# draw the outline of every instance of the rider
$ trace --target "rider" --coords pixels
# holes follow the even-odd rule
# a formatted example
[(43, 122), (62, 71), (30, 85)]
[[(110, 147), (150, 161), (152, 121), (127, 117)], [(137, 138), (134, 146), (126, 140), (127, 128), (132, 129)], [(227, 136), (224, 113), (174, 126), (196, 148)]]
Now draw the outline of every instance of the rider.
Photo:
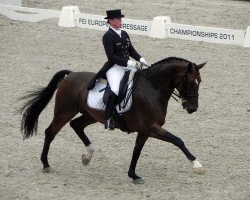
[(129, 59), (129, 55), (130, 56), (137, 61), (139, 61), (147, 66), (145, 59), (139, 55), (132, 45), (129, 37), (126, 31), (121, 30), (122, 22), (121, 18), (125, 17), (121, 13), (120, 8), (115, 10), (110, 10), (106, 11), (107, 15), (105, 18), (110, 26), (107, 32), (103, 36), (102, 40), (104, 47), (108, 60), (95, 76), (89, 83), (88, 88), (89, 90), (93, 88), (97, 79), (101, 77), (103, 78), (107, 78), (109, 84), (112, 91), (109, 97), (106, 105), (105, 114), (105, 129), (112, 129), (114, 128), (111, 123), (111, 119), (116, 103), (117, 98), (119, 91), (120, 82), (124, 75), (126, 70), (134, 70), (136, 65), (135, 61)]

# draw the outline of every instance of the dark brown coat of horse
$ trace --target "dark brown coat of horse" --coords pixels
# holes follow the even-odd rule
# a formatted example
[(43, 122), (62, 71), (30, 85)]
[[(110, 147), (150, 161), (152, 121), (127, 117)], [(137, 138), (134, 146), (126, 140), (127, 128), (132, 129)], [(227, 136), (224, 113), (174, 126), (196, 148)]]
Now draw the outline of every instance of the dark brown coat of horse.
[[(169, 142), (180, 148), (186, 156), (193, 164), (194, 173), (201, 174), (205, 172), (202, 166), (186, 147), (183, 141), (166, 130), (162, 128), (167, 112), (168, 102), (174, 90), (177, 89), (183, 101), (183, 106), (189, 114), (197, 111), (198, 105), (198, 92), (201, 79), (199, 71), (206, 63), (198, 65), (189, 61), (179, 58), (171, 57), (162, 60), (152, 65), (147, 69), (136, 72), (139, 78), (132, 97), (133, 101), (131, 108), (124, 115), (124, 122), (131, 132), (138, 132), (131, 162), (128, 173), (128, 176), (133, 179), (134, 183), (140, 184), (144, 182), (142, 178), (136, 175), (135, 170), (141, 151), (146, 141), (150, 137)], [(37, 127), (39, 115), (49, 102), (57, 88), (53, 120), (49, 126), (45, 131), (45, 138), (44, 145), (41, 157), (44, 172), (49, 172), (51, 168), (48, 162), (48, 153), (50, 144), (62, 127), (69, 122), (71, 126), (83, 142), (87, 149), (87, 153), (83, 155), (82, 160), (85, 165), (89, 163), (94, 151), (89, 140), (84, 131), (84, 127), (97, 122), (104, 123), (104, 112), (92, 109), (87, 105), (87, 100), (88, 92), (87, 87), (88, 83), (95, 74), (87, 72), (72, 72), (68, 70), (64, 70), (56, 73), (46, 88), (31, 92), (22, 98), (27, 100), (21, 110), (23, 114), (21, 128), (24, 138), (28, 138), (37, 132)], [(83, 114), (79, 117), (73, 119), (78, 113)]]

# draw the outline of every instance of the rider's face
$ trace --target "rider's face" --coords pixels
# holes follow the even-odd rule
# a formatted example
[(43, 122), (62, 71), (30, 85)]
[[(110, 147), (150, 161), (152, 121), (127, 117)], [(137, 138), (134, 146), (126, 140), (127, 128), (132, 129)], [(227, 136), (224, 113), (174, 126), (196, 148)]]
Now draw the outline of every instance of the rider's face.
[(109, 22), (112, 27), (116, 29), (118, 29), (122, 27), (122, 22), (121, 18), (112, 18), (114, 19), (109, 19)]

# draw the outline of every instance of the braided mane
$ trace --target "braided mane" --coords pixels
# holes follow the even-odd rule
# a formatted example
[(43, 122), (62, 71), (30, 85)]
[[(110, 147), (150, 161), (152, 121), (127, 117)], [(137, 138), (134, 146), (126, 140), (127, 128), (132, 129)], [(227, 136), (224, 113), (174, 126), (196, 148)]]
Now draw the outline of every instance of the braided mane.
[(191, 62), (187, 60), (182, 58), (172, 57), (168, 57), (166, 58), (161, 60), (156, 62), (157, 63), (152, 64), (151, 67), (155, 66), (156, 65), (160, 64), (164, 62), (168, 62), (169, 60), (169, 62), (174, 61), (183, 61), (189, 63)]

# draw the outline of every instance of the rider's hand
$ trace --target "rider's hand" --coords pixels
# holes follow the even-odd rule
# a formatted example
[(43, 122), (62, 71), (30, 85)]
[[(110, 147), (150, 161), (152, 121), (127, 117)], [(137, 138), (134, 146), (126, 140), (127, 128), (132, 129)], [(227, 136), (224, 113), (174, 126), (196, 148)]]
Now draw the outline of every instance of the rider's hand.
[(127, 64), (127, 68), (128, 68), (133, 72), (137, 71), (136, 62), (132, 60), (128, 60)]
[(140, 59), (140, 62), (146, 65), (147, 67), (148, 65), (146, 61), (142, 56)]
[(132, 60), (128, 60), (127, 65), (127, 67), (134, 68), (136, 67), (136, 62)]

